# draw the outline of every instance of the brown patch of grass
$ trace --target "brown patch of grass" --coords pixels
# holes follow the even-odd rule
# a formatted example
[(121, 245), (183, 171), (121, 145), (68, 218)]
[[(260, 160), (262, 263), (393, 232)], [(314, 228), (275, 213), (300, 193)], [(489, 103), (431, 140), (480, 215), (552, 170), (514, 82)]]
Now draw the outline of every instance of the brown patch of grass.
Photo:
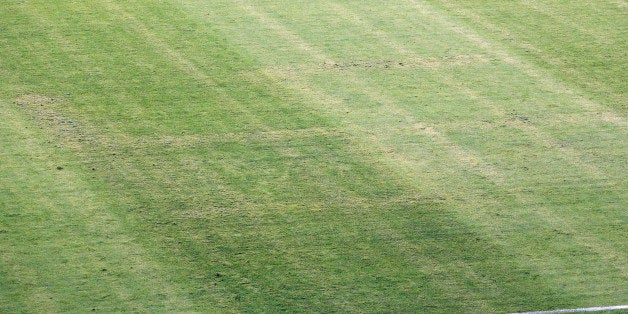
[(15, 99), (14, 103), (23, 109), (36, 123), (40, 128), (44, 129), (56, 138), (56, 146), (65, 146), (78, 147), (81, 143), (89, 140), (84, 133), (77, 122), (65, 116), (59, 112), (58, 107), (66, 102), (63, 97), (57, 97), (34, 94), (24, 94)]

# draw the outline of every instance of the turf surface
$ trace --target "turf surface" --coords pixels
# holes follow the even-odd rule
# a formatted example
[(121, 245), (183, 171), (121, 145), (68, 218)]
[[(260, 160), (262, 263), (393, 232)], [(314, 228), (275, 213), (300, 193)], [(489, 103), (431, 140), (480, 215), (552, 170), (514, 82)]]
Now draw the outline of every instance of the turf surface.
[(0, 10), (0, 230), (0, 312), (135, 311), (198, 312), (502, 312), (628, 304), (627, 273), (626, 89), (627, 7), (625, 1), (386, 1), (381, 3), (346, 1), (191, 0), (187, 1), (6, 1)]

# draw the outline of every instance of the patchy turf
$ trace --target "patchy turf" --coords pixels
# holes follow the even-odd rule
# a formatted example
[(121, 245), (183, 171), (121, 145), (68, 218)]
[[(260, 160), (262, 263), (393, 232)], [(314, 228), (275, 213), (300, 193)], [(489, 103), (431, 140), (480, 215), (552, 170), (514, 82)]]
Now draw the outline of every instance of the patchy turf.
[(286, 3), (238, 0), (122, 3), (109, 0), (61, 2), (9, 0), (0, 14), (0, 181), (0, 312), (134, 311), (201, 312), (502, 312), (626, 304), (626, 122), (625, 5), (618, 1), (576, 2), (517, 1), (496, 5), (496, 1), (396, 1), (379, 4), (349, 1)]

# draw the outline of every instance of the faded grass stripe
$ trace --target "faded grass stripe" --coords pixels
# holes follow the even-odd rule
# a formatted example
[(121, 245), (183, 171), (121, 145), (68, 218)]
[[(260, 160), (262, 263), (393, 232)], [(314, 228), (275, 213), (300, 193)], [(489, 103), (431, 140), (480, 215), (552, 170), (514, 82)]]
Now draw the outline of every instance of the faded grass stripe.
[(166, 42), (160, 38), (140, 21), (131, 13), (125, 10), (118, 4), (112, 1), (101, 0), (102, 6), (108, 10), (112, 15), (121, 20), (131, 27), (131, 30), (143, 37), (148, 44), (152, 46), (174, 64), (183, 72), (188, 74), (192, 78), (204, 84), (218, 94), (220, 99), (224, 101), (224, 106), (228, 106), (232, 108), (236, 108), (259, 129), (267, 129), (267, 126), (248, 109), (237, 101), (227, 93), (224, 89), (216, 87), (214, 81), (204, 72), (200, 69), (190, 60), (173, 48)]
[[(191, 304), (186, 297), (182, 295), (182, 287), (172, 282), (163, 268), (141, 245), (134, 242), (133, 235), (127, 233), (127, 227), (119, 215), (112, 213), (110, 205), (105, 196), (92, 190), (79, 173), (66, 169), (55, 174), (53, 183), (48, 177), (42, 188), (49, 184), (55, 184), (51, 189), (58, 200), (48, 200), (52, 205), (39, 204), (41, 210), (49, 211), (53, 215), (66, 215), (71, 219), (84, 223), (78, 228), (85, 228), (90, 234), (107, 236), (96, 243), (93, 239), (85, 239), (85, 245), (90, 247), (76, 247), (65, 253), (74, 256), (86, 257), (75, 267), (79, 272), (83, 267), (96, 269), (101, 265), (116, 265), (124, 262), (125, 268), (133, 277), (123, 281), (103, 280), (101, 284), (106, 285), (110, 293), (122, 302), (132, 302), (135, 293), (149, 291), (162, 294), (167, 297), (163, 301), (166, 310), (192, 309)], [(8, 128), (15, 130), (21, 130), (19, 135), (23, 140), (20, 144), (36, 160), (41, 156), (50, 155), (38, 142), (44, 141), (28, 127), (21, 114), (14, 110), (10, 106), (0, 103), (0, 112), (5, 119)], [(42, 286), (33, 292), (38, 294), (32, 296), (31, 302), (49, 302), (51, 306), (56, 306), (58, 312), (63, 304), (58, 297), (43, 300), (39, 300), (38, 296), (52, 295), (56, 293)], [(91, 254), (85, 250), (113, 249), (117, 249), (117, 256), (109, 260), (100, 259), (97, 255)], [(39, 274), (43, 283), (47, 279), (44, 274)], [(69, 208), (62, 207), (70, 204)], [(43, 194), (42, 198), (49, 197)], [(36, 245), (45, 245), (45, 242)], [(24, 271), (35, 271), (30, 269)]]
[[(370, 99), (383, 104), (382, 109), (387, 116), (393, 114), (400, 119), (412, 125), (420, 125), (416, 130), (424, 136), (430, 137), (439, 145), (448, 150), (451, 155), (460, 162), (468, 166), (479, 175), (499, 184), (503, 182), (504, 178), (493, 166), (483, 161), (475, 154), (451, 141), (441, 132), (414, 119), (411, 114), (397, 105), (391, 99), (364, 83), (357, 74), (352, 74), (353, 80)], [(245, 11), (273, 29), (280, 35), (290, 41), (295, 43), (298, 48), (310, 53), (318, 62), (327, 63), (336, 63), (324, 53), (314, 48), (280, 23), (263, 12), (249, 4), (244, 4), (240, 1), (236, 1)], [(393, 148), (384, 144), (379, 136), (374, 136), (371, 130), (359, 126), (354, 122), (345, 119), (346, 124), (351, 125), (356, 134), (369, 139), (380, 150), (385, 152), (396, 160), (409, 166), (412, 164), (407, 157), (395, 152)], [(325, 102), (334, 104), (332, 108), (342, 116), (351, 111), (342, 100), (326, 94), (313, 92), (315, 88), (301, 80), (294, 88), (301, 93), (306, 93), (315, 99), (327, 99)], [(275, 80), (295, 82), (300, 79), (299, 75), (278, 69), (264, 72)], [(378, 133), (394, 134), (394, 130), (381, 124)], [(371, 116), (371, 120), (376, 121), (377, 116)]]
[[(595, 177), (599, 178), (603, 176), (600, 170), (594, 165), (583, 161), (583, 157), (580, 152), (558, 144), (554, 138), (539, 128), (531, 124), (520, 123), (516, 122), (509, 122), (511, 126), (521, 130), (540, 141), (546, 148), (555, 149), (560, 153), (562, 159), (575, 166), (580, 168)], [(374, 27), (359, 16), (348, 12), (353, 12), (337, 4), (331, 6), (336, 13), (373, 34), (383, 43), (401, 54), (411, 58), (415, 57), (414, 53), (402, 44), (391, 40), (392, 36)], [(479, 102), (486, 107), (491, 109), (496, 117), (505, 116), (506, 112), (497, 106), (485, 97), (481, 97), (474, 91), (468, 87), (458, 84), (451, 83), (446, 77), (437, 71), (430, 71), (431, 75), (436, 78), (442, 83)], [(479, 158), (468, 152), (453, 146), (455, 154), (465, 162), (472, 165), (477, 165), (482, 162)], [(607, 111), (603, 111), (596, 115), (589, 116), (605, 122), (616, 124), (620, 123), (621, 119), (617, 116)], [(504, 61), (516, 60), (507, 55), (505, 51), (498, 51)], [(484, 166), (495, 177), (499, 172), (496, 168)], [(432, 12), (426, 7), (421, 7), (421, 14), (431, 14)], [(474, 40), (489, 43), (485, 40), (478, 37)], [(489, 53), (491, 53), (490, 49), (483, 47)], [(516, 61), (510, 61), (506, 63), (511, 63)], [(598, 106), (594, 109), (601, 109)]]
[(159, 147), (185, 148), (207, 146), (220, 143), (244, 143), (267, 142), (278, 142), (295, 139), (307, 139), (319, 137), (340, 137), (344, 136), (346, 132), (342, 129), (321, 127), (311, 127), (313, 128), (295, 129), (263, 130), (248, 132), (236, 132), (201, 134), (191, 134), (154, 136), (150, 135), (140, 136), (130, 136), (124, 133), (119, 133), (98, 139), (99, 145), (115, 147), (134, 147), (138, 148)]
[[(561, 145), (551, 136), (542, 130), (530, 124), (517, 121), (509, 121), (510, 125), (523, 131), (537, 140), (545, 147), (556, 150), (564, 161), (580, 169), (588, 175), (597, 179), (607, 178), (600, 169), (593, 164), (584, 162), (581, 152)], [(625, 258), (613, 251), (608, 249), (598, 241), (587, 238), (574, 230), (567, 230), (571, 234), (578, 235), (574, 237), (578, 244), (596, 253), (620, 272), (625, 273)], [(376, 35), (385, 44), (403, 54), (411, 54), (410, 50), (405, 48), (402, 44), (390, 40), (391, 36), (375, 29), (357, 15), (345, 13), (352, 11), (344, 9), (341, 5), (333, 5), (335, 12)], [(458, 145), (449, 146), (454, 155), (467, 164), (477, 167), (482, 167), (484, 173), (488, 173), (494, 177), (498, 177), (501, 173), (498, 168), (486, 167), (484, 162), (465, 150), (461, 150)], [(471, 89), (465, 86), (448, 83), (447, 79), (436, 71), (431, 71), (440, 81), (461, 92), (470, 98), (478, 101), (490, 108), (497, 108), (489, 99), (479, 96)], [(432, 135), (436, 139), (445, 146), (449, 144), (448, 140), (429, 126), (418, 124), (415, 126)], [(553, 212), (546, 210), (539, 210), (538, 215), (543, 216), (546, 221), (551, 221), (558, 219)], [(609, 112), (603, 112), (601, 120), (605, 122), (618, 122), (618, 117)], [(377, 91), (369, 90), (372, 99), (377, 99), (383, 102), (388, 101), (381, 95), (374, 95)], [(564, 221), (556, 225), (556, 228), (563, 229), (573, 224)], [(506, 112), (498, 109), (493, 109), (495, 116), (504, 116)], [(433, 12), (424, 7), (420, 10), (424, 15)], [(501, 50), (500, 55), (505, 56), (506, 52)], [(507, 61), (512, 59), (506, 56)], [(484, 41), (484, 39), (475, 38), (479, 40)], [(520, 202), (525, 201), (520, 198)], [(592, 109), (601, 109), (597, 107)]]
[[(547, 71), (533, 65), (515, 56), (497, 42), (491, 41), (483, 37), (478, 33), (467, 27), (457, 24), (446, 17), (445, 14), (435, 9), (428, 4), (411, 0), (411, 1), (422, 14), (429, 18), (436, 19), (444, 26), (474, 43), (479, 47), (493, 54), (504, 62), (509, 64), (520, 70), (521, 72), (534, 79), (543, 86), (547, 87), (556, 93), (571, 98), (577, 104), (588, 111), (595, 112), (600, 112), (602, 117), (607, 121), (615, 124), (620, 127), (626, 127), (627, 123), (625, 117), (620, 116), (615, 113), (604, 106), (582, 95), (581, 91), (569, 86), (565, 83), (552, 78), (552, 75)], [(471, 18), (475, 21), (488, 29), (502, 33), (503, 30), (488, 22), (478, 15), (464, 10), (453, 2), (447, 2), (446, 6), (450, 8), (458, 10)], [(527, 43), (521, 48), (531, 48), (537, 51), (541, 51)], [(554, 60), (555, 63), (560, 61)]]

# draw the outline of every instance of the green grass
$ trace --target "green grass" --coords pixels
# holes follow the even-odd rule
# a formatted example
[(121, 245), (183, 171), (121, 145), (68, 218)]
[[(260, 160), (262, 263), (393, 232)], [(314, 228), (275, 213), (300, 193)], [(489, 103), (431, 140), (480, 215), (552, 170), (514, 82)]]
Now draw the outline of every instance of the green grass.
[(0, 231), (0, 312), (121, 312), (504, 312), (628, 304), (627, 273), (626, 89), (626, 4), (622, 1), (388, 1), (384, 2), (224, 0), (210, 1), (5, 1), (0, 12)]

